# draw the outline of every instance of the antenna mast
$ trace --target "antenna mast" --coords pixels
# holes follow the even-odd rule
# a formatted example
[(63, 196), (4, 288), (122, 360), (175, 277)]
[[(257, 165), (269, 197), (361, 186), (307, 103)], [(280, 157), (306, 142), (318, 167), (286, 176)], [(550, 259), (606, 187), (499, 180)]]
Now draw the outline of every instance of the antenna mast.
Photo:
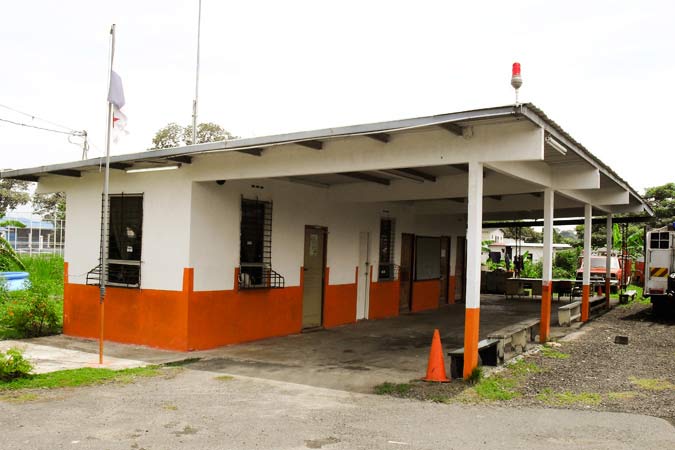
[(196, 66), (195, 94), (193, 102), (193, 112), (192, 117), (193, 121), (192, 126), (192, 143), (193, 145), (197, 143), (197, 121), (198, 99), (199, 74), (200, 58), (200, 45), (201, 23), (201, 7), (203, 1), (199, 0), (198, 15), (197, 49)]

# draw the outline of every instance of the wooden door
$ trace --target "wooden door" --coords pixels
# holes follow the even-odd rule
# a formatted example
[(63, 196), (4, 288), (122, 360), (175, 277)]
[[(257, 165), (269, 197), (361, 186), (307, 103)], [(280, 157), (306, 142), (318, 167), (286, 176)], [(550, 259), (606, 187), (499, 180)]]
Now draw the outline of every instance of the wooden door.
[(440, 287), (439, 304), (447, 304), (448, 300), (448, 295), (450, 263), (450, 248), (451, 242), (449, 237), (442, 236), (440, 239)]
[(318, 327), (322, 325), (322, 316), (324, 289), (326, 236), (326, 228), (306, 226), (305, 231), (304, 258), (303, 274), (303, 320), (302, 324), (303, 328), (307, 328)]
[(413, 234), (403, 233), (401, 240), (401, 261), (399, 273), (400, 285), (400, 295), (399, 312), (409, 312), (411, 308), (412, 294), (412, 289), (414, 261), (414, 249), (415, 237)]

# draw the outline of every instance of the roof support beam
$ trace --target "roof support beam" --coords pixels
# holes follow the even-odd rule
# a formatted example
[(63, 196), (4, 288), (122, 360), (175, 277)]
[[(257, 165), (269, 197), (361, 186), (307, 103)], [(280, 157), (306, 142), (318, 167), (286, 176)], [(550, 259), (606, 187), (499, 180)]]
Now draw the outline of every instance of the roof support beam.
[(39, 176), (33, 175), (18, 175), (20, 176), (16, 176), (8, 177), (8, 178), (17, 180), (33, 182), (38, 182), (39, 180)]
[(390, 185), (390, 180), (372, 175), (367, 173), (359, 172), (344, 172), (339, 174), (341, 175), (361, 180), (384, 185)]
[(403, 168), (399, 169), (395, 169), (391, 171), (393, 172), (402, 173), (408, 175), (416, 177), (421, 178), (426, 181), (432, 182), (436, 182), (436, 176), (430, 174), (426, 172), (420, 170), (409, 168)]
[(489, 198), (493, 200), (500, 201), (502, 200), (502, 195), (490, 195), (486, 197)]
[(372, 133), (374, 134), (370, 134), (364, 135), (367, 137), (380, 142), (384, 143), (388, 143), (391, 139), (391, 138), (390, 134), (386, 133)]
[(459, 171), (466, 173), (468, 173), (468, 164), (452, 164), (448, 166)]
[(246, 149), (236, 150), (241, 153), (242, 153), (259, 157), (262, 156), (262, 155), (264, 148), (248, 148), (250, 149)]
[(120, 162), (111, 162), (110, 164), (110, 168), (120, 170), (125, 170), (129, 168), (133, 167), (133, 164), (122, 163)]
[(58, 170), (50, 171), (49, 173), (63, 176), (74, 177), (81, 177), (81, 172), (77, 170), (69, 169), (61, 169), (63, 170)]
[(306, 179), (299, 177), (286, 177), (282, 179), (284, 179), (292, 183), (305, 185), (313, 187), (326, 189), (329, 188), (329, 184), (322, 183), (311, 180)]
[(298, 145), (302, 146), (316, 150), (322, 150), (323, 148), (323, 142), (318, 140), (310, 140), (306, 141), (302, 141), (295, 143)]
[(192, 156), (183, 155), (182, 156), (178, 156), (167, 158), (168, 160), (185, 164), (191, 164), (192, 162)]
[(448, 131), (457, 136), (463, 136), (463, 127), (454, 123), (448, 122), (449, 123), (445, 123), (439, 124), (440, 127)]

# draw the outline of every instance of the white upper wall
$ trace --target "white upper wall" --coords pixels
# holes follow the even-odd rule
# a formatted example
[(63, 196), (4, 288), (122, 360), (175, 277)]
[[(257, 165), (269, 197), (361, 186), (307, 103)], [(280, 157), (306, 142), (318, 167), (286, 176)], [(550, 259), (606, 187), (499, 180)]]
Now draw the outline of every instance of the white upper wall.
[[(144, 197), (143, 204), (143, 223), (141, 288), (148, 289), (181, 290), (183, 268), (188, 266), (191, 182), (179, 171), (130, 174), (111, 170), (110, 194), (129, 193), (142, 193)], [(86, 273), (99, 264), (101, 203), (103, 178), (99, 173), (84, 173), (82, 178), (50, 177), (45, 179), (43, 189), (66, 192), (66, 241), (64, 258), (69, 264), (69, 279), (71, 283), (84, 284), (86, 280)]]

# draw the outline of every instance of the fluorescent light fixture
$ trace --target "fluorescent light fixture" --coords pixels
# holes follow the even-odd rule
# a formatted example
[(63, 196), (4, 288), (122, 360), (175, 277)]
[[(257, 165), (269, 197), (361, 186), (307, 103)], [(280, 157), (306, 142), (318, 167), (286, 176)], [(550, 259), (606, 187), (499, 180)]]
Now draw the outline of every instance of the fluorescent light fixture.
[(182, 166), (178, 165), (171, 165), (169, 166), (164, 166), (144, 168), (128, 169), (124, 171), (127, 173), (138, 173), (147, 172), (162, 171), (175, 170), (180, 168)]
[(562, 144), (549, 135), (550, 136), (547, 136), (545, 140), (547, 144), (548, 144), (553, 148), (562, 154), (565, 155), (567, 154), (567, 148)]

